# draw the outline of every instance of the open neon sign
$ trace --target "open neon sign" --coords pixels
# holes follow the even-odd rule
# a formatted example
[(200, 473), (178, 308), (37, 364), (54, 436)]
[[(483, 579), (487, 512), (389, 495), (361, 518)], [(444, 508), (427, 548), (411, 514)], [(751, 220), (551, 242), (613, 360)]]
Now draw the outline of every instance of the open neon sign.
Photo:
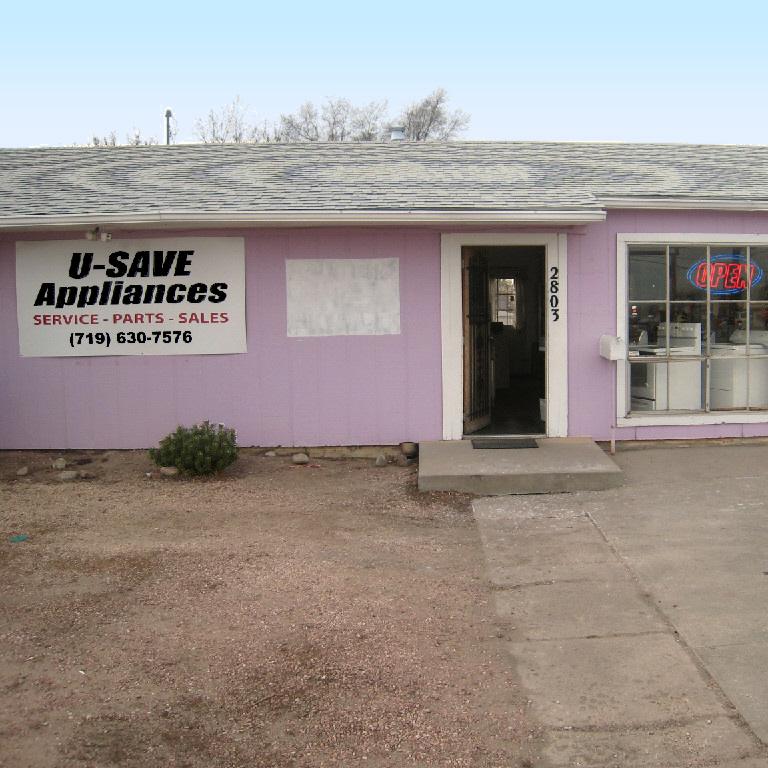
[(687, 273), (687, 279), (695, 287), (705, 291), (709, 285), (711, 295), (728, 295), (740, 293), (746, 290), (748, 282), (753, 288), (763, 280), (764, 270), (754, 263), (748, 265), (745, 257), (732, 255), (718, 255), (711, 258), (708, 264), (706, 259), (701, 260), (690, 267)]

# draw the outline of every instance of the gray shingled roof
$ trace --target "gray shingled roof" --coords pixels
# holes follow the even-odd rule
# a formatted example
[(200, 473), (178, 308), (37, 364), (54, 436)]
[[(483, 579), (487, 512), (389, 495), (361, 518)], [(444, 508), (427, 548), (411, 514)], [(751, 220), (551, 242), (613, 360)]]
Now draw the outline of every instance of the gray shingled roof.
[(447, 143), (206, 145), (99, 148), (0, 149), (0, 220), (25, 216), (44, 217), (161, 211), (194, 212), (287, 212), (542, 211), (602, 211), (613, 198), (689, 199), (736, 204), (746, 201), (768, 203), (768, 147), (589, 143), (486, 142)]

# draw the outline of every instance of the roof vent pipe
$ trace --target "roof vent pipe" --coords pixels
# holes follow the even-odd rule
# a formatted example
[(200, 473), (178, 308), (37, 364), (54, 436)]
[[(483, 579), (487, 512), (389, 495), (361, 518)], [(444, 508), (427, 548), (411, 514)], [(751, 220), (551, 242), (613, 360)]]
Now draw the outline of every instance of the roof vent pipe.
[(405, 133), (405, 126), (392, 126), (390, 130), (391, 130), (390, 140), (394, 142), (403, 141), (406, 139)]
[(172, 132), (171, 127), (171, 120), (173, 117), (172, 109), (168, 108), (165, 110), (166, 130), (166, 145), (170, 145), (171, 141), (171, 136)]

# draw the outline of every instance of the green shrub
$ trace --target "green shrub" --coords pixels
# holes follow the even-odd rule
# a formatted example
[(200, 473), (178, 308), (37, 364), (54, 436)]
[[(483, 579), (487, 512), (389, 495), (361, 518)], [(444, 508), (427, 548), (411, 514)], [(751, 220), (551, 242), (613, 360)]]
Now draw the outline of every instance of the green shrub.
[(230, 465), (237, 457), (236, 433), (234, 429), (228, 428), (221, 424), (215, 426), (206, 421), (191, 427), (180, 426), (173, 432), (161, 440), (158, 448), (152, 448), (149, 452), (150, 458), (159, 466), (176, 466), (181, 473), (192, 475), (206, 475), (218, 472)]

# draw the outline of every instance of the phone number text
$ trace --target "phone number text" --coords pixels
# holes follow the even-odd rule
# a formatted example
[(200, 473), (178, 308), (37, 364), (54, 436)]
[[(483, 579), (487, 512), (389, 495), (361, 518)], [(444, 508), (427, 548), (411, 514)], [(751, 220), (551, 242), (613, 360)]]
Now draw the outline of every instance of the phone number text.
[(137, 331), (118, 332), (114, 334), (107, 332), (74, 332), (70, 334), (69, 339), (70, 346), (74, 348), (85, 345), (98, 345), (110, 347), (112, 343), (121, 344), (188, 344), (193, 341), (192, 331), (177, 331), (155, 331), (149, 332)]

